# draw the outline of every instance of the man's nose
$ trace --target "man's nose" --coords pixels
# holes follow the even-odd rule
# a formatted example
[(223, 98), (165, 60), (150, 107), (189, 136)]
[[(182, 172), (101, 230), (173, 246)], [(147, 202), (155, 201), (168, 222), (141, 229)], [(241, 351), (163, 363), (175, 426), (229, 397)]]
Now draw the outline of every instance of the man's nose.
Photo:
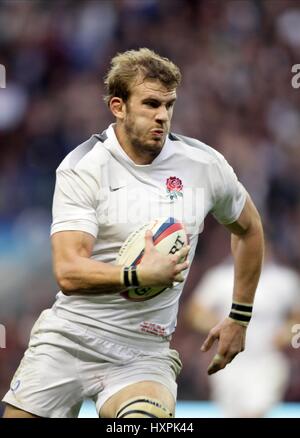
[(156, 115), (156, 120), (159, 121), (165, 122), (168, 121), (169, 117), (169, 114), (167, 108), (163, 105), (161, 105), (158, 109)]

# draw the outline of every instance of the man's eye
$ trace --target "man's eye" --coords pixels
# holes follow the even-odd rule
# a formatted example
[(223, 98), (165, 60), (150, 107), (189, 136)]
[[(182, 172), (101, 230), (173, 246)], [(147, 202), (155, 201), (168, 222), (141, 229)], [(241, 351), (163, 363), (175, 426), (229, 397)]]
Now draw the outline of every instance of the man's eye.
[(151, 102), (146, 102), (146, 105), (151, 107), (152, 108), (156, 108), (160, 105), (156, 102), (153, 102), (149, 101)]

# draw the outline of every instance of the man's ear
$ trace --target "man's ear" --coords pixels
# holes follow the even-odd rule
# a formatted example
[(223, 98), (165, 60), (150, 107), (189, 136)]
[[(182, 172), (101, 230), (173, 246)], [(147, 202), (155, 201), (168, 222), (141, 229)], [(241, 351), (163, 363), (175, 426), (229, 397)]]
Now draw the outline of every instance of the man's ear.
[(110, 101), (110, 105), (109, 103), (110, 109), (111, 111), (116, 118), (119, 119), (123, 120), (125, 116), (126, 112), (126, 107), (125, 103), (122, 98), (117, 97), (113, 97)]

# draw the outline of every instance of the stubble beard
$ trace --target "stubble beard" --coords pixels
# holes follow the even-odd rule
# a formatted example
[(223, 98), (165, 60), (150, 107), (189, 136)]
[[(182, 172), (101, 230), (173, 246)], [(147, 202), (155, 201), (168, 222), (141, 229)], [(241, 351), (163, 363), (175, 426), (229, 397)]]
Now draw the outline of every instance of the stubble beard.
[(124, 125), (125, 132), (129, 142), (132, 147), (136, 153), (138, 155), (155, 157), (158, 156), (162, 149), (166, 139), (159, 143), (154, 140), (150, 143), (149, 141), (142, 141), (141, 136), (132, 128), (133, 124), (128, 119)]

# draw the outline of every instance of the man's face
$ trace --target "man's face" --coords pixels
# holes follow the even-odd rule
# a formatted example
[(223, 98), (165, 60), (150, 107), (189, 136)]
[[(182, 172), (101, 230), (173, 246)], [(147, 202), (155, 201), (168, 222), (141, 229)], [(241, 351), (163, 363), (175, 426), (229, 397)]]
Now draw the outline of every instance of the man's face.
[(133, 147), (154, 156), (158, 155), (161, 150), (170, 129), (170, 125), (173, 112), (173, 108), (176, 100), (176, 89), (168, 90), (159, 80), (147, 80), (138, 82), (132, 88), (130, 97), (126, 103), (126, 112), (124, 120), (124, 128), (128, 139)]

